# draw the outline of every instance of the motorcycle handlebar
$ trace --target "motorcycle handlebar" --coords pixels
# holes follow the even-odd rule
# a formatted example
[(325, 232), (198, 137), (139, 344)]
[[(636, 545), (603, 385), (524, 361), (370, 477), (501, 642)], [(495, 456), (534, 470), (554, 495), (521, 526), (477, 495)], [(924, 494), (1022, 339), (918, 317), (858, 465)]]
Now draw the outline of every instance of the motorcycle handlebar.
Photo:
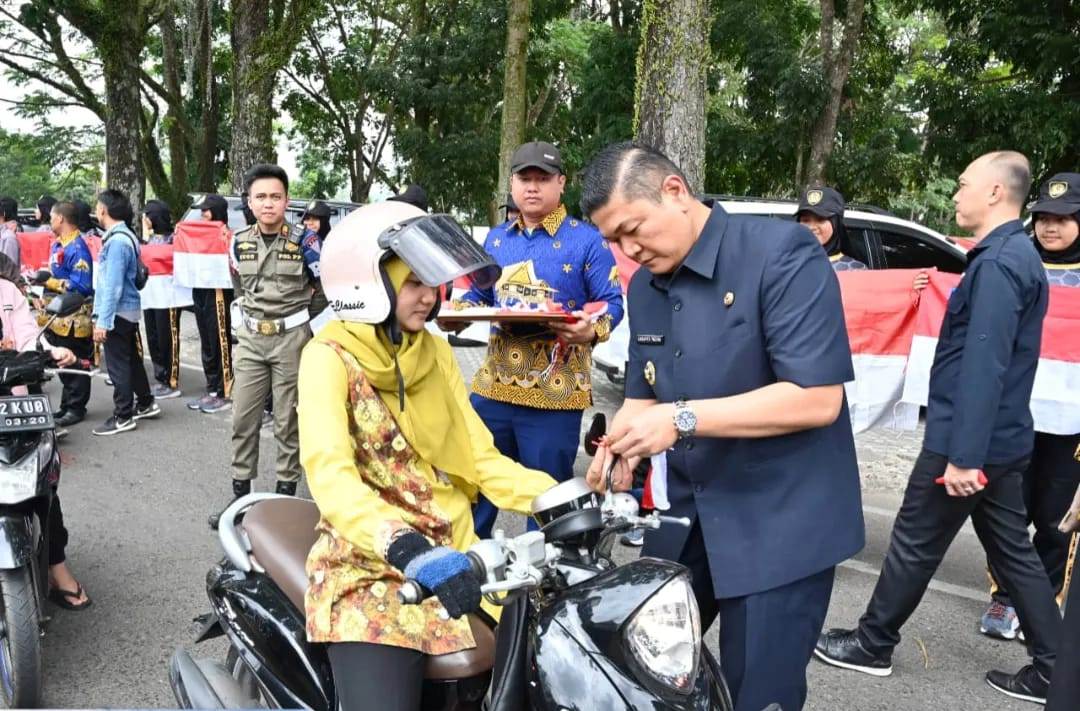
[[(399, 603), (407, 605), (416, 605), (435, 594), (413, 579), (406, 579), (399, 590), (398, 595)], [(470, 551), (466, 555), (470, 563), (473, 573), (479, 581), (483, 582), (487, 578), (486, 568), (482, 560), (475, 554)], [(482, 592), (486, 592), (486, 586), (481, 585)]]

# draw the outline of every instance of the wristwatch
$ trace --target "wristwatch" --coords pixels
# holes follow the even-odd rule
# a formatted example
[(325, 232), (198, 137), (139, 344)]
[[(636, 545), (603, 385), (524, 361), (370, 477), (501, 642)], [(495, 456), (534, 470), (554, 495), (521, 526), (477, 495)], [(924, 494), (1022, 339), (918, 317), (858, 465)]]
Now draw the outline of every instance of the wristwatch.
[(682, 400), (675, 402), (674, 423), (680, 440), (692, 437), (695, 433), (697, 425), (697, 416), (686, 402)]

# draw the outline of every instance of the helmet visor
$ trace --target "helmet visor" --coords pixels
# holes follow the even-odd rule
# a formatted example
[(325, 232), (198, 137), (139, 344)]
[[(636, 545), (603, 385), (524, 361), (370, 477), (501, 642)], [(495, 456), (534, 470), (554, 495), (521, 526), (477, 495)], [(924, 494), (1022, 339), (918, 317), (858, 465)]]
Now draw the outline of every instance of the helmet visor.
[(378, 246), (391, 251), (403, 260), (422, 283), (433, 287), (443, 285), (461, 277), (468, 277), (481, 288), (486, 288), (494, 284), (501, 274), (501, 268), (491, 258), (451, 216), (443, 214), (421, 216), (392, 225), (378, 237)]

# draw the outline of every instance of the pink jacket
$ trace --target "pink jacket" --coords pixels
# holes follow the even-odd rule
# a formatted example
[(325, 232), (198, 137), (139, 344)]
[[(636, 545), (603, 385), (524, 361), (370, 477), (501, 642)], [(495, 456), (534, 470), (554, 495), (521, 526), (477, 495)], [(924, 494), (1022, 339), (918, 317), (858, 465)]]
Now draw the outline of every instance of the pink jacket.
[(0, 279), (0, 322), (3, 328), (3, 340), (14, 341), (14, 349), (20, 351), (33, 349), (39, 329), (31, 313), (28, 300), (15, 284), (5, 279)]

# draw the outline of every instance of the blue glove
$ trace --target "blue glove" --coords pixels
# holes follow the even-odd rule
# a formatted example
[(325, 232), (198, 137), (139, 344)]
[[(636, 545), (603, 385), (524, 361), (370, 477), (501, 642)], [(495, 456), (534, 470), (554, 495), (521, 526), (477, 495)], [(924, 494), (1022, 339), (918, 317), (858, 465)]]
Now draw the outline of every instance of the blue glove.
[(466, 555), (448, 547), (433, 547), (424, 536), (416, 532), (408, 532), (396, 538), (389, 546), (386, 558), (389, 563), (403, 572), (406, 577), (415, 581), (436, 595), (450, 616), (458, 618), (479, 608), (481, 600), (480, 583)]

